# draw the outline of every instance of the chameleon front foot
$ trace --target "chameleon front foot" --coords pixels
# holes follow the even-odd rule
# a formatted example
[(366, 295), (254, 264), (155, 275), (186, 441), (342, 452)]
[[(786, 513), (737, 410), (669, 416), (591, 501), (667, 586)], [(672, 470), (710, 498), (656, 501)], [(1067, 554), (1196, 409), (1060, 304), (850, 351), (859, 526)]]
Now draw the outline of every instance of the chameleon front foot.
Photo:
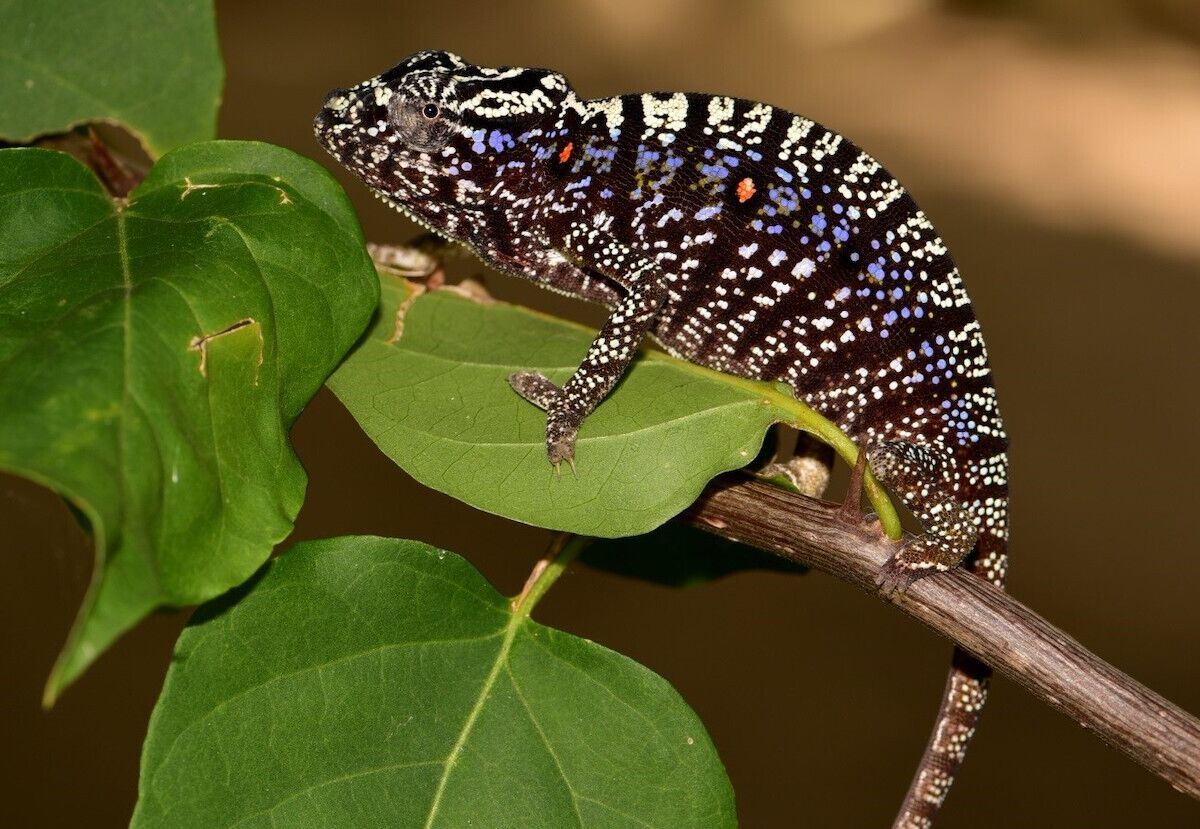
[(559, 388), (551, 381), (539, 372), (521, 371), (509, 375), (508, 380), (511, 387), (523, 398), (544, 411), (549, 411), (553, 405), (559, 393)]
[(573, 473), (575, 473), (574, 448), (578, 427), (565, 422), (560, 418), (555, 418), (552, 413), (547, 419), (546, 438), (547, 454), (550, 462), (553, 466), (556, 474), (560, 472), (561, 464), (565, 462), (569, 465)]
[(539, 372), (518, 372), (508, 376), (510, 386), (527, 401), (547, 412), (546, 429), (546, 442), (547, 456), (556, 473), (560, 472), (562, 464), (566, 462), (575, 473), (574, 446), (579, 427), (577, 420), (555, 406), (561, 397), (561, 389)]

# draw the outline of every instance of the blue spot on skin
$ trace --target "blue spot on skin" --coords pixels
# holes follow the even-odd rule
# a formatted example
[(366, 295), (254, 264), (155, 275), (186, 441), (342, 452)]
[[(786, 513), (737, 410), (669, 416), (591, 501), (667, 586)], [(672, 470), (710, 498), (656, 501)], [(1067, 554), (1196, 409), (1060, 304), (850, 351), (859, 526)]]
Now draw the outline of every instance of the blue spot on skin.
[(897, 319), (897, 312), (889, 310), (884, 316), (883, 319), (884, 324), (889, 326), (894, 324)]
[(842, 214), (844, 210), (843, 205), (839, 204), (833, 204), (832, 211), (836, 214)]
[(794, 190), (790, 187), (785, 186), (777, 188), (771, 188), (768, 193), (769, 199), (777, 205), (781, 209), (787, 212), (795, 211), (799, 205), (799, 198)]
[(785, 182), (791, 182), (793, 178), (792, 174), (788, 171), (780, 167), (776, 167), (775, 170), (776, 175)]
[(761, 161), (762, 157), (761, 153), (747, 148), (746, 153), (747, 157), (756, 162)]
[(856, 252), (852, 252), (849, 257), (851, 262), (858, 262), (861, 256)]
[(660, 153), (656, 151), (648, 150), (645, 145), (639, 145), (635, 164), (637, 170), (642, 171), (649, 169), (650, 165), (661, 157)]
[(684, 159), (679, 156), (672, 156), (666, 160), (666, 165), (668, 169), (673, 170), (677, 169), (684, 164)]
[(713, 178), (724, 178), (728, 176), (729, 172), (725, 167), (718, 165), (712, 165), (706, 164), (701, 166), (701, 171), (706, 177)]
[(461, 166), (463, 171), (472, 171), (472, 164), (468, 161), (464, 161)]
[(722, 157), (722, 161), (727, 165), (731, 167), (735, 167), (739, 165), (739, 160), (735, 157), (727, 155)]
[(870, 275), (879, 279), (883, 279), (883, 271), (881, 266), (877, 262), (872, 262), (867, 267), (867, 271)]
[(695, 213), (694, 218), (698, 220), (706, 220), (715, 216), (721, 212), (721, 205), (711, 205), (702, 208)]
[(706, 149), (703, 154), (704, 159), (712, 159), (714, 156), (714, 152), (710, 149)]
[(903, 290), (899, 288), (894, 288), (891, 295), (893, 299), (899, 299), (903, 297)]
[(914, 316), (918, 318), (923, 318), (925, 314), (924, 309), (919, 306), (913, 310)]
[(752, 228), (759, 231), (763, 230), (764, 223), (762, 219), (755, 218), (751, 223)]
[(928, 341), (924, 341), (921, 345), (921, 352), (927, 356), (933, 356), (934, 353), (932, 347)]
[(839, 243), (843, 243), (847, 241), (850, 233), (840, 226), (833, 229), (833, 234), (835, 238)]
[(599, 194), (601, 198), (606, 199), (610, 198), (614, 195), (610, 188), (606, 188)]
[(827, 221), (822, 213), (816, 213), (811, 217), (810, 226), (813, 230), (819, 234), (822, 233), (827, 225)]
[(488, 138), (488, 144), (497, 152), (503, 151), (505, 144), (505, 136), (496, 130), (492, 130)]
[(484, 144), (478, 141), (473, 144), (472, 149), (475, 153), (480, 154), (484, 152), (486, 148)]
[(767, 228), (768, 234), (781, 234), (783, 230), (782, 225), (773, 225)]
[(827, 185), (822, 185), (822, 192), (826, 194), (827, 194), (831, 193), (831, 189), (830, 185), (826, 184)]
[(812, 191), (807, 188), (803, 188), (801, 191), (801, 196), (806, 200), (812, 197)]

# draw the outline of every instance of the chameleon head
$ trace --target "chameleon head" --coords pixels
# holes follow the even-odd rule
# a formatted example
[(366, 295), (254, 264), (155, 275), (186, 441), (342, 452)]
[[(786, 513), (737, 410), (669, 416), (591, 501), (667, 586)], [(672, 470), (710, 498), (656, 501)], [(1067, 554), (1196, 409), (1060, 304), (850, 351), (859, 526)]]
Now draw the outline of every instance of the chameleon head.
[(499, 157), (518, 152), (516, 137), (552, 127), (571, 88), (563, 76), (547, 70), (504, 67), (496, 69), (472, 66), (456, 55), (441, 50), (415, 53), (391, 69), (352, 88), (332, 90), (313, 123), (319, 143), (385, 201), (424, 224), (452, 238), (460, 239), (485, 209), (498, 171), (509, 161)]

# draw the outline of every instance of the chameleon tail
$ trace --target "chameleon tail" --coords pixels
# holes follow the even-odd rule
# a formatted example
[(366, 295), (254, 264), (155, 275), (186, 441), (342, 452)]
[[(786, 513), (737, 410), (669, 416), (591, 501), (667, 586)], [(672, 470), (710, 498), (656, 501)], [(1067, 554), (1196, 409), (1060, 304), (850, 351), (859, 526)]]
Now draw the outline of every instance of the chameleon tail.
[[(951, 668), (932, 734), (892, 829), (929, 829), (951, 786), (964, 757), (986, 699), (991, 669), (960, 648), (955, 648)], [(973, 572), (1003, 588), (1006, 565), (1005, 539), (986, 532), (980, 538), (978, 552), (972, 566)]]

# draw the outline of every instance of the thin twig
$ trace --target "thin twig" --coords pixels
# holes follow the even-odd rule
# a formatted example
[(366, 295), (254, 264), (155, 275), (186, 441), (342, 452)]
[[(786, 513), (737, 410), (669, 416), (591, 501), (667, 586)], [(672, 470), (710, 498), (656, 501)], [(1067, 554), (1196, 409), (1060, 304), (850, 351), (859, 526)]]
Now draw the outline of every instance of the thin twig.
[[(1005, 593), (965, 571), (959, 570), (917, 581), (907, 592), (889, 598), (894, 605), (958, 644), (1171, 784), (1175, 789), (1200, 800), (1200, 721), (1089, 652), (1080, 644)], [(797, 495), (734, 472), (715, 480), (681, 519), (710, 532), (767, 550), (790, 560), (831, 573), (881, 597), (874, 580), (881, 564), (894, 552), (896, 543), (865, 527), (856, 527), (837, 518), (838, 506)]]

